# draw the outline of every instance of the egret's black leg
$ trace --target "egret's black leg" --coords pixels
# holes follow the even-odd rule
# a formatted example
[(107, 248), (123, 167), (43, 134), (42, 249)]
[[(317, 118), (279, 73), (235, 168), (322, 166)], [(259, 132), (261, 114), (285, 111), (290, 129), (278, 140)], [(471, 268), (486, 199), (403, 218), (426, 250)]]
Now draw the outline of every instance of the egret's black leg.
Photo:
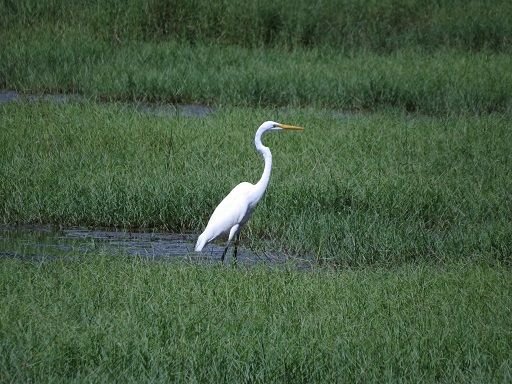
[(229, 247), (229, 240), (224, 250), (221, 258), (221, 262), (224, 262), (225, 256)]
[(236, 236), (236, 237), (234, 245), (234, 250), (233, 255), (235, 263), (237, 262), (237, 256), (238, 246), (240, 239), (240, 232), (238, 232)]
[[(224, 250), (221, 260), (223, 262), (229, 246), (231, 241), (232, 241), (233, 237), (237, 235), (237, 231), (238, 232), (240, 227), (239, 224), (235, 224), (230, 230), (228, 238), (226, 247)], [(235, 253), (236, 255), (236, 250)]]

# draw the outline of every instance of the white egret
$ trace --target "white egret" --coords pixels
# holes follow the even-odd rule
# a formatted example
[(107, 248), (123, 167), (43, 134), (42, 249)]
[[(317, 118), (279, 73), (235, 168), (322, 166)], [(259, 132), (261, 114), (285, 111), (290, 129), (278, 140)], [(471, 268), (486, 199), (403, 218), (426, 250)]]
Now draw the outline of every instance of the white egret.
[(270, 149), (262, 144), (261, 139), (264, 134), (269, 131), (292, 130), (303, 130), (303, 128), (290, 125), (286, 125), (271, 121), (266, 121), (256, 131), (254, 143), (257, 150), (263, 157), (265, 165), (263, 173), (259, 181), (255, 184), (244, 182), (237, 185), (221, 202), (214, 211), (205, 229), (198, 239), (195, 248), (195, 252), (200, 252), (204, 246), (221, 235), (228, 234), (228, 240), (221, 259), (223, 262), (231, 241), (235, 238), (234, 252), (233, 255), (236, 260), (240, 232), (242, 227), (249, 219), (255, 207), (263, 196), (267, 187), (270, 178), (272, 165), (272, 157)]

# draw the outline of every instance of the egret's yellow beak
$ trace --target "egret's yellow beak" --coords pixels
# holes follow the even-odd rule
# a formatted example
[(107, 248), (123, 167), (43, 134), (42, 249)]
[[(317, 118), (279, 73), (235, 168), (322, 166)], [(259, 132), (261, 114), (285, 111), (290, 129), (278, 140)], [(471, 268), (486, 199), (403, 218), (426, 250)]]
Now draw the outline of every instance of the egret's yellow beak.
[(296, 126), (291, 125), (279, 124), (278, 125), (279, 127), (283, 129), (293, 130), (297, 130), (301, 131), (305, 129), (304, 128)]

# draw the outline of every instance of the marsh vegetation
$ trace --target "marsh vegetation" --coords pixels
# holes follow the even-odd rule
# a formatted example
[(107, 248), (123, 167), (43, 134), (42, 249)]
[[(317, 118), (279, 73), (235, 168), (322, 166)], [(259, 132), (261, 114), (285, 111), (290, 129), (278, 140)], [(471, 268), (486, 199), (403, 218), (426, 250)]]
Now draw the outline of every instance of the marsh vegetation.
[[(407, 1), (294, 3), (274, 0), (235, 6), (234, 2), (129, 1), (75, 2), (22, 0), (0, 2), (0, 87), (33, 94), (56, 93), (81, 94), (83, 98), (63, 103), (22, 100), (0, 104), (0, 208), (2, 225), (35, 224), (157, 230), (178, 233), (199, 233), (216, 204), (238, 181), (257, 181), (263, 165), (252, 145), (254, 130), (267, 119), (307, 127), (302, 135), (278, 135), (265, 138), (275, 157), (269, 190), (242, 235), (243, 244), (255, 252), (273, 251), (287, 256), (312, 257), (318, 266), (306, 272), (291, 268), (233, 267), (150, 261), (97, 249), (85, 254), (72, 247), (47, 260), (2, 257), (0, 268), (0, 381), (247, 382), (418, 382), (508, 382), (512, 380), (511, 298), (512, 294), (512, 158), (510, 154), (512, 105), (511, 2), (431, 2)], [(126, 102), (199, 103), (214, 107), (215, 112), (204, 118), (150, 114)]]

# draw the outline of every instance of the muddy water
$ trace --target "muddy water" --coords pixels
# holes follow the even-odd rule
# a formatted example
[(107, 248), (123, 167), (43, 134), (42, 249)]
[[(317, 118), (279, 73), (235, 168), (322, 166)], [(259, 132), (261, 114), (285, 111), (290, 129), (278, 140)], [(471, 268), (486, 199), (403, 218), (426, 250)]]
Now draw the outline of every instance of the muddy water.
[[(50, 260), (61, 257), (102, 253), (112, 255), (136, 256), (152, 260), (177, 260), (200, 263), (221, 263), (220, 259), (224, 248), (224, 243), (207, 245), (200, 254), (193, 251), (196, 235), (189, 234), (173, 234), (158, 232), (138, 232), (81, 228), (70, 228), (62, 229), (50, 226), (5, 226), (0, 228), (0, 258), (18, 258), (37, 261)], [(239, 247), (238, 254), (238, 263), (242, 265), (254, 265), (258, 264), (275, 265), (288, 265), (292, 264), (301, 268), (305, 268), (311, 264), (300, 260), (266, 252), (254, 252), (243, 247)], [(232, 248), (227, 252), (226, 264), (232, 260)]]
[[(130, 103), (118, 103), (145, 113), (158, 116), (170, 117), (174, 117), (178, 116), (203, 118), (208, 116), (214, 112), (213, 108), (204, 105), (194, 104), (176, 104), (150, 103), (136, 102)], [(77, 102), (87, 100), (83, 96), (76, 94), (23, 94), (10, 90), (0, 90), (0, 104), (15, 102), (35, 102), (44, 101), (58, 103), (62, 103)]]

